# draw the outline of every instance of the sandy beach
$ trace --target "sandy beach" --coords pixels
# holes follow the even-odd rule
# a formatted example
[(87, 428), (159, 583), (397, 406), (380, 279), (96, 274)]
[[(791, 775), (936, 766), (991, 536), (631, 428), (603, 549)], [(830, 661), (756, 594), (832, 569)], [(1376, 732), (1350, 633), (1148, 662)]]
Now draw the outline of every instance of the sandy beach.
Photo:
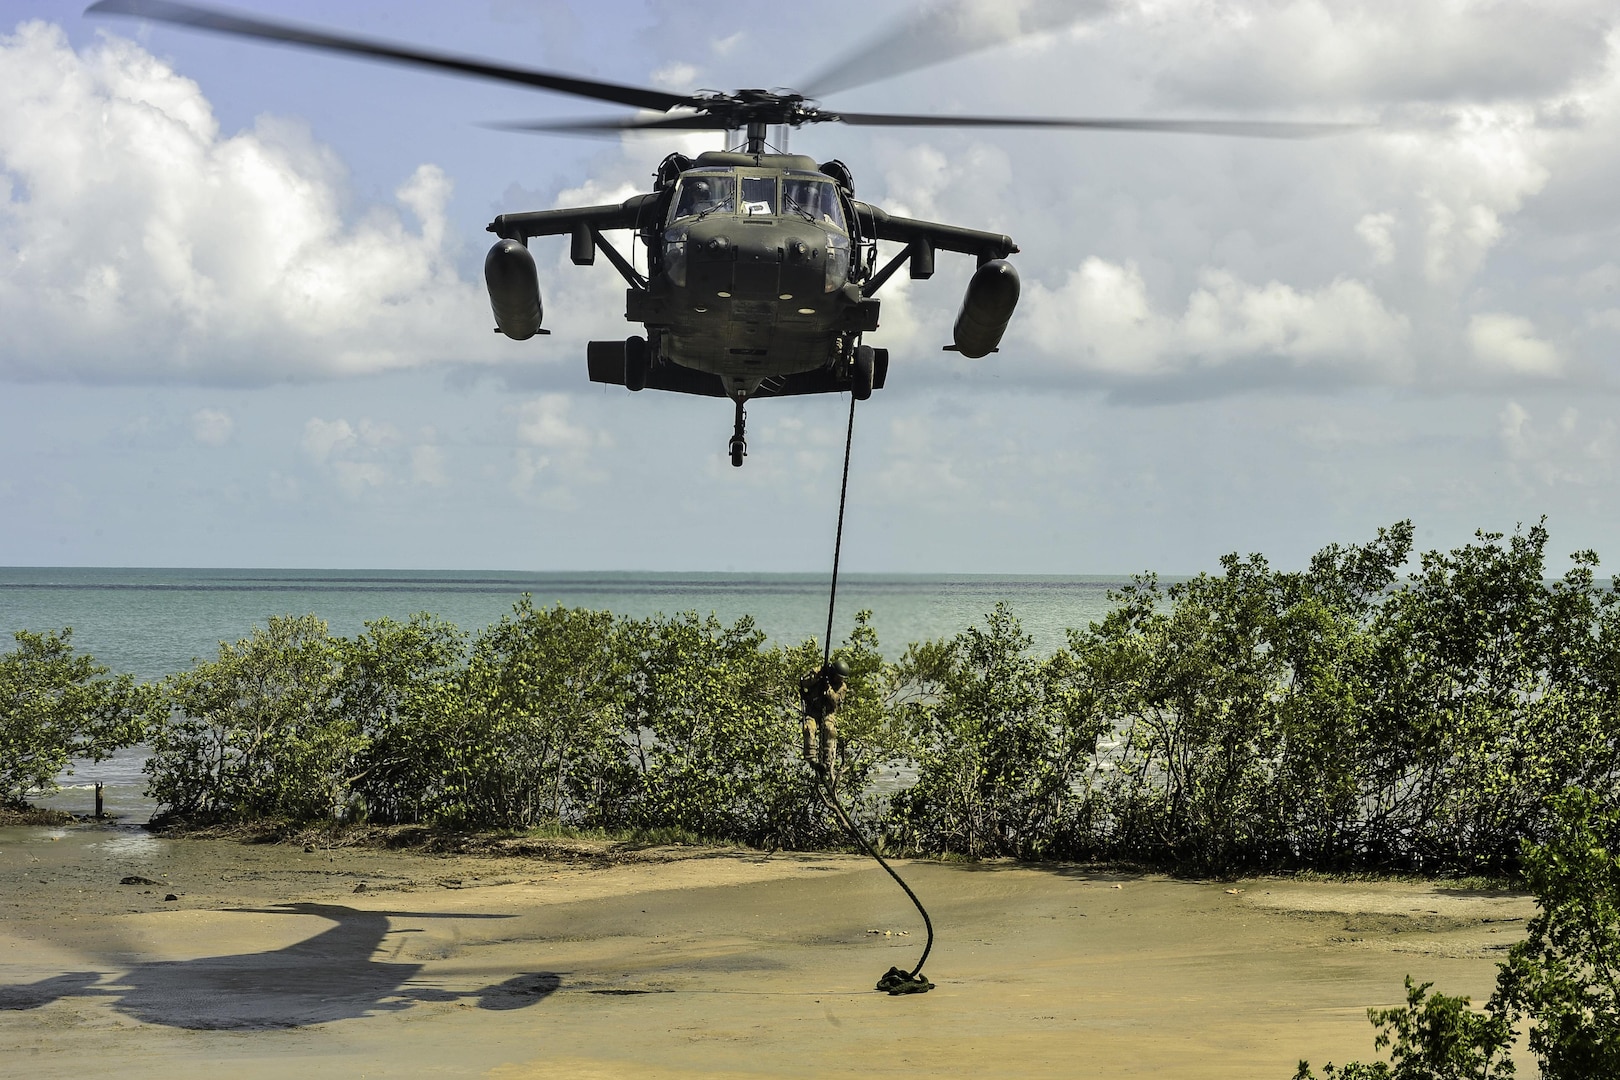
[(1422, 883), (1219, 882), (1114, 874), (1068, 865), (901, 863), (939, 931), (926, 972), (938, 985), (930, 994), (891, 998), (870, 989), (887, 967), (915, 963), (924, 931), (905, 897), (870, 860), (849, 856), (666, 847), (623, 862), (460, 856), (156, 838), (132, 827), (0, 828), (0, 1057), (8, 1074), (34, 1077), (151, 1076), (804, 1077), (918, 1074), (987, 1077), (1291, 1077), (1297, 1062), (1373, 1057), (1366, 1007), (1400, 1001), (1404, 974), (1481, 1001), (1535, 906), (1528, 895), (1450, 891)]

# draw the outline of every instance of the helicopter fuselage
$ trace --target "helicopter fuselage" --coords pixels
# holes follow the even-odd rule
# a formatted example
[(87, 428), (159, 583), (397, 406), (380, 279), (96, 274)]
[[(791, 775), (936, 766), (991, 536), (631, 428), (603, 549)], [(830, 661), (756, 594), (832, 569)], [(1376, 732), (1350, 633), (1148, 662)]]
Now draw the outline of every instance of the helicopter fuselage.
[[(1018, 250), (1007, 236), (899, 218), (853, 199), (848, 170), (837, 162), (820, 165), (804, 155), (727, 152), (702, 153), (695, 161), (673, 154), (662, 163), (654, 191), (612, 206), (501, 215), (488, 228), (507, 241), (525, 242), (534, 235), (571, 234), (573, 262), (587, 265), (602, 251), (628, 281), (626, 318), (647, 328), (645, 339), (590, 343), (589, 366), (593, 381), (734, 398), (871, 389), (884, 383), (887, 354), (873, 357), (876, 370), (864, 373), (856, 363), (860, 336), (877, 328), (880, 302), (871, 294), (907, 260), (914, 278), (932, 275), (934, 248), (971, 252), (983, 265)], [(526, 273), (511, 287), (494, 268), (494, 250), (487, 275), (501, 331), (521, 340), (539, 331), (537, 291), (532, 321), (512, 325), (501, 319), (502, 288), (529, 290)], [(646, 249), (645, 276), (600, 235), (612, 229), (631, 229)], [(876, 270), (879, 239), (903, 241), (907, 246), (888, 267)], [(528, 256), (507, 243), (502, 257), (518, 262)]]
[(848, 198), (809, 158), (775, 155), (767, 158), (738, 154), (744, 162), (719, 161), (709, 154), (677, 180), (659, 234), (648, 238), (659, 271), (649, 276), (647, 299), (658, 313), (643, 323), (658, 334), (658, 358), (720, 377), (730, 395), (752, 395), (764, 379), (829, 368), (842, 358), (848, 340), (867, 325), (876, 326), (876, 301), (865, 301), (851, 285), (852, 244)]

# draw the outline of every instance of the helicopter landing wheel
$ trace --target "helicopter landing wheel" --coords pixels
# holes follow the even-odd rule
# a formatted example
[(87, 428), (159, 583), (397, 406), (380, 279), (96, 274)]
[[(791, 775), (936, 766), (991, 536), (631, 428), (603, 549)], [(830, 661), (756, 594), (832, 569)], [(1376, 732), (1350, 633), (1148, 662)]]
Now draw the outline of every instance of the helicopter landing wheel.
[(746, 412), (743, 398), (739, 397), (735, 401), (736, 408), (734, 430), (729, 446), (731, 463), (735, 467), (741, 467), (747, 452), (745, 435), (746, 419)]
[(639, 336), (632, 336), (625, 341), (624, 350), (624, 381), (627, 388), (632, 391), (640, 391), (646, 387), (650, 365), (649, 347), (647, 341)]
[(869, 399), (873, 391), (875, 366), (874, 351), (872, 347), (861, 345), (854, 350), (852, 361), (852, 380), (851, 391), (854, 398), (861, 401)]

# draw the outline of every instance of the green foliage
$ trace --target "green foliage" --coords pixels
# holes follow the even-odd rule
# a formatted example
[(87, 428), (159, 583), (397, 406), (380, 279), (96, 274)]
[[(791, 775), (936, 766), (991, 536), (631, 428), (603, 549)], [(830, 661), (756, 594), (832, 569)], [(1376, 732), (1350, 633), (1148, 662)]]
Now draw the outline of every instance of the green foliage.
[(1093, 671), (1101, 707), (1116, 729), (1119, 747), (1100, 762), (1097, 785), (1105, 827), (1092, 840), (1101, 853), (1206, 872), (1229, 872), (1244, 866), (1342, 865), (1350, 860), (1376, 746), (1368, 743), (1365, 706), (1373, 641), (1368, 622), (1411, 545), (1411, 524), (1402, 522), (1363, 547), (1324, 549), (1305, 573), (1276, 573), (1261, 556), (1222, 558), (1223, 571), (1163, 588), (1154, 576), (1143, 576), (1117, 594), (1115, 610), (1085, 632), (1070, 632), (1069, 650)]
[[(1497, 986), (1483, 1014), (1470, 1011), (1468, 999), (1436, 994), (1424, 1001), (1430, 984), (1415, 988), (1407, 976), (1407, 1009), (1369, 1010), (1369, 1019), (1381, 1029), (1374, 1048), (1392, 1047), (1392, 1064), (1354, 1062), (1336, 1070), (1330, 1063), (1319, 1080), (1483, 1080), (1514, 1075), (1510, 1052), (1519, 1020), (1529, 1021), (1529, 1044), (1544, 1080), (1576, 1080), (1620, 1076), (1620, 811), (1611, 788), (1607, 802), (1594, 792), (1573, 787), (1548, 802), (1552, 836), (1544, 843), (1524, 842), (1523, 861), (1526, 882), (1536, 895), (1539, 912), (1498, 970)], [(1294, 1080), (1316, 1080), (1305, 1061)]]
[[(1472, 1011), (1468, 997), (1452, 997), (1438, 993), (1427, 995), (1431, 984), (1414, 985), (1410, 975), (1405, 980), (1407, 999), (1405, 1007), (1368, 1010), (1368, 1020), (1381, 1030), (1375, 1039), (1375, 1049), (1391, 1048), (1391, 1063), (1352, 1063), (1339, 1067), (1327, 1064), (1319, 1080), (1492, 1080), (1516, 1074), (1511, 1058), (1512, 1028), (1493, 1002), (1484, 1014)], [(1318, 1080), (1306, 1061), (1301, 1061), (1294, 1080)]]
[(1005, 603), (996, 605), (983, 627), (971, 627), (948, 644), (912, 648), (899, 663), (898, 682), (917, 688), (905, 709), (917, 771), (916, 783), (893, 798), (893, 828), (903, 847), (962, 853), (974, 859), (989, 854), (1043, 855), (1052, 851), (1070, 814), (1075, 782), (1107, 724), (1095, 712), (1089, 669), (1066, 650), (1043, 661), (1029, 654), (1030, 639)]
[(22, 805), (30, 798), (56, 790), (55, 779), (76, 757), (100, 761), (117, 749), (138, 743), (160, 707), (157, 688), (138, 684), (127, 674), (108, 679), (108, 669), (95, 663), (91, 656), (74, 652), (69, 628), (60, 634), (19, 631), (14, 636), (16, 648), (0, 655), (0, 805)]
[(536, 609), (526, 595), (512, 613), (477, 637), (464, 673), (461, 716), (453, 718), (438, 765), (447, 775), (447, 800), (440, 817), (454, 824), (524, 828), (547, 821), (566, 820), (599, 825), (611, 812), (613, 779), (624, 753), (619, 733), (622, 722), (627, 666), (618, 629), (611, 613), (562, 608)]
[(1596, 555), (1579, 551), (1564, 578), (1545, 581), (1546, 533), (1542, 524), (1511, 536), (1481, 532), (1472, 545), (1422, 555), (1420, 569), (1398, 587), (1395, 577), (1411, 551), (1412, 524), (1401, 521), (1365, 545), (1323, 549), (1305, 572), (1274, 572), (1261, 556), (1223, 558), (1223, 572), (1164, 587), (1147, 575), (1116, 595), (1116, 607), (1102, 622), (1070, 635), (1068, 651), (1093, 671), (1101, 709), (1115, 727), (1119, 746), (1098, 756), (1085, 850), (1213, 874), (1248, 869), (1415, 869), (1423, 872), (1513, 874), (1521, 839), (1547, 835), (1549, 800), (1567, 785), (1600, 786), (1620, 781), (1620, 599), (1595, 585)]
[(340, 709), (341, 643), (329, 635), (324, 622), (311, 615), (274, 617), (245, 640), (220, 646), (218, 658), (171, 677), (167, 686), (171, 715), (153, 734), (149, 792), (175, 815), (198, 820), (249, 820), (257, 818), (316, 820), (338, 816), (348, 801), (349, 785), (364, 743), (358, 723)]
[[(844, 700), (838, 711), (838, 732), (845, 760), (841, 784), (858, 795), (879, 763), (895, 760), (905, 754), (907, 746), (905, 731), (894, 715), (895, 695), (898, 691), (891, 666), (883, 658), (875, 629), (871, 626), (872, 612), (864, 609), (856, 613), (855, 624), (847, 641), (832, 650), (832, 660), (842, 660), (851, 671)], [(814, 642), (807, 642), (787, 654), (785, 661), (801, 675), (820, 665)], [(791, 708), (797, 717), (798, 705), (796, 697)]]
[[(918, 643), (886, 662), (866, 612), (836, 653), (854, 672), (839, 716), (845, 801), (900, 849), (966, 856), (1108, 857), (1218, 875), (1243, 870), (1364, 869), (1514, 875), (1523, 841), (1550, 836), (1552, 799), (1568, 785), (1606, 791), (1620, 784), (1620, 596), (1595, 584), (1596, 555), (1580, 551), (1562, 580), (1546, 582), (1544, 525), (1425, 555), (1408, 581), (1396, 581), (1412, 550), (1412, 523), (1398, 522), (1364, 544), (1323, 548), (1304, 571), (1277, 572), (1260, 555), (1223, 557), (1221, 572), (1167, 585), (1146, 574), (1116, 594), (1114, 610), (1042, 657), (1004, 604), (951, 640)], [(821, 661), (816, 645), (772, 646), (747, 618), (729, 626), (692, 613), (639, 620), (559, 607), (540, 610), (527, 598), (473, 639), (432, 616), (372, 623), (354, 641), (332, 638), (315, 620), (280, 619), (168, 683), (171, 714), (153, 738), (152, 792), (174, 812), (195, 817), (342, 817), (475, 828), (671, 828), (798, 848), (837, 841), (798, 752), (798, 678)], [(878, 768), (916, 782), (875, 788)]]
[(1144, 578), (1122, 594), (1123, 604), (1091, 635), (1071, 635), (1071, 650), (1093, 656), (1115, 675), (1108, 692), (1115, 715), (1122, 720), (1122, 743), (1109, 784), (1110, 808), (1120, 826), (1114, 842), (1137, 856), (1203, 870), (1242, 862), (1266, 842), (1258, 833), (1270, 815), (1268, 766), (1278, 735), (1277, 691), (1284, 679), (1282, 655), (1270, 645), (1277, 634), (1278, 606), (1274, 577), (1262, 558), (1227, 556), (1222, 577), (1204, 575), (1161, 592), (1156, 579)]
[[(835, 834), (797, 752), (799, 726), (798, 678), (821, 662), (814, 644), (772, 648), (748, 618), (729, 626), (690, 614), (636, 621), (579, 609), (538, 609), (524, 596), (511, 613), (469, 642), (458, 628), (423, 613), (405, 623), (379, 619), (353, 640), (333, 638), (315, 618), (272, 618), (264, 628), (168, 682), (169, 714), (153, 734), (149, 791), (175, 816), (198, 822), (274, 818), (308, 821), (342, 819), (486, 829), (605, 829), (637, 835), (707, 836), (786, 846), (825, 845)], [(885, 665), (864, 612), (838, 655), (854, 672), (839, 722), (847, 753), (845, 781), (858, 803), (874, 764), (894, 756), (896, 743), (881, 689)]]
[(1370, 734), (1390, 755), (1377, 796), (1385, 807), (1382, 844), (1405, 848), (1407, 864), (1424, 870), (1513, 871), (1519, 854), (1519, 839), (1546, 836), (1551, 800), (1568, 785), (1593, 787), (1620, 779), (1613, 672), (1620, 666), (1620, 642), (1613, 633), (1616, 596), (1595, 588), (1596, 554), (1578, 551), (1562, 580), (1546, 584), (1546, 530), (1541, 524), (1511, 537), (1481, 532), (1477, 543), (1446, 553), (1427, 553), (1408, 586), (1392, 595), (1373, 621), (1381, 673)]
[(1556, 822), (1553, 836), (1545, 844), (1526, 844), (1524, 874), (1537, 898), (1539, 913), (1529, 924), (1526, 939), (1514, 947), (1507, 962), (1500, 967), (1496, 997), (1504, 1006), (1530, 1018), (1529, 1044), (1547, 1080), (1568, 1080), (1620, 1076), (1620, 812), (1611, 801), (1606, 807), (1593, 792), (1573, 789), (1551, 802)]
[(338, 684), (338, 714), (360, 735), (346, 816), (384, 823), (442, 823), (467, 817), (467, 809), (452, 792), (455, 782), (447, 764), (454, 762), (459, 726), (464, 716), (463, 691), (466, 656), (465, 636), (456, 626), (426, 614), (417, 614), (403, 624), (387, 618), (367, 623), (363, 634), (341, 644), (341, 677)]
[(643, 827), (665, 824), (699, 833), (788, 846), (802, 846), (811, 827), (813, 791), (796, 751), (799, 729), (798, 678), (820, 662), (809, 643), (795, 650), (764, 649), (764, 636), (747, 617), (726, 628), (712, 614), (704, 619), (690, 613), (626, 625), (633, 671), (625, 724), (637, 794), (626, 824)]

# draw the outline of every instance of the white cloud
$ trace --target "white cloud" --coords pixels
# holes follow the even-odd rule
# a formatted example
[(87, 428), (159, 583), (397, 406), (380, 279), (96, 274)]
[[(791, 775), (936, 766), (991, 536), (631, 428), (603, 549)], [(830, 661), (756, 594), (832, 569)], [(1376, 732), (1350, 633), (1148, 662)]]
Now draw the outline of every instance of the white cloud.
[(234, 422), (229, 414), (220, 410), (205, 408), (192, 413), (191, 421), (193, 438), (199, 443), (210, 446), (221, 446), (228, 442), (234, 431)]
[(1194, 352), (1219, 357), (1266, 355), (1285, 357), (1297, 364), (1317, 364), (1385, 368), (1402, 356), (1406, 325), (1400, 317), (1392, 314), (1363, 282), (1341, 278), (1319, 289), (1303, 292), (1274, 280), (1263, 286), (1250, 285), (1223, 271), (1206, 272), (1202, 287), (1191, 296), (1183, 323), (1187, 339)]
[(508, 486), (514, 493), (554, 509), (567, 510), (578, 505), (572, 491), (576, 485), (602, 483), (609, 475), (602, 455), (615, 444), (607, 431), (596, 430), (572, 419), (574, 398), (565, 394), (543, 394), (519, 406), (516, 433), (521, 444), (514, 456), (515, 470)]
[(444, 224), (450, 180), (435, 166), (422, 165), (395, 193), (412, 225), (393, 207), (375, 206), (347, 219), (344, 168), (298, 124), (262, 117), (250, 131), (223, 133), (199, 87), (130, 41), (109, 36), (79, 55), (58, 27), (31, 21), (0, 40), (0, 248), (0, 309), (7, 313), (7, 346), (0, 354), (0, 377), (241, 382), (363, 373), (499, 355), (487, 345), (487, 306), (476, 286), (458, 279)]
[(357, 430), (357, 435), (360, 442), (369, 447), (382, 447), (400, 442), (400, 433), (394, 426), (384, 423), (373, 422), (368, 418), (361, 418)]
[(339, 486), (352, 497), (359, 495), (369, 488), (379, 488), (385, 486), (389, 479), (386, 469), (378, 463), (366, 461), (337, 460), (332, 463), (332, 469)]
[(429, 444), (421, 444), (412, 448), (410, 461), (412, 482), (420, 485), (434, 487), (443, 487), (449, 483), (444, 451), (440, 446)]
[(577, 186), (560, 190), (553, 203), (558, 208), (598, 205), (618, 204), (635, 195), (645, 193), (645, 188), (639, 180), (604, 178), (592, 178)]
[(511, 492), (523, 500), (553, 511), (568, 512), (578, 509), (579, 501), (574, 492), (574, 486), (581, 481), (597, 482), (605, 474), (589, 468), (581, 454), (553, 454), (526, 448), (519, 448), (514, 455), (514, 471), (507, 485)]
[[(1168, 0), (1122, 6), (1117, 17), (1005, 64), (987, 54), (962, 80), (999, 96), (979, 110), (1011, 112), (1036, 96), (1089, 103), (1084, 111), (1101, 114), (1383, 121), (1366, 133), (1302, 142), (1109, 135), (1009, 136), (1011, 177), (967, 165), (970, 137), (932, 133), (923, 145), (887, 135), (877, 146), (887, 187), (877, 200), (948, 221), (1010, 233), (1025, 249), (1014, 258), (1027, 287), (1008, 340), (1036, 346), (1050, 364), (997, 366), (1008, 381), (1031, 377), (1058, 388), (1054, 369), (1148, 380), (1167, 397), (1349, 382), (1473, 389), (1501, 373), (1475, 361), (1474, 315), (1552, 298), (1552, 274), (1580, 282), (1620, 241), (1620, 31), (1614, 6), (1579, 0), (1553, 6), (1466, 0), (1414, 7), (1290, 0), (1212, 4)], [(1532, 315), (1563, 370), (1607, 382), (1611, 291), (1557, 316)], [(916, 289), (917, 318), (927, 326), (948, 327), (954, 296), (935, 298), (938, 281)], [(965, 92), (934, 79), (938, 111), (969, 108)], [(1582, 337), (1565, 330), (1579, 321), (1603, 332)], [(1402, 90), (1392, 94), (1383, 80), (1397, 66)], [(1518, 366), (1548, 354), (1519, 351)]]
[(1538, 426), (1528, 410), (1515, 401), (1510, 401), (1499, 415), (1498, 435), (1515, 479), (1522, 485), (1534, 488), (1565, 486), (1587, 487), (1611, 482), (1620, 452), (1620, 430), (1613, 419), (1604, 419), (1595, 423), (1583, 422), (1579, 410), (1572, 406), (1564, 407), (1554, 423)]
[(1484, 313), (1473, 316), (1468, 325), (1468, 337), (1473, 356), (1481, 364), (1492, 370), (1514, 376), (1546, 377), (1559, 375), (1563, 367), (1561, 359), (1552, 345), (1536, 337), (1534, 325), (1527, 318), (1495, 313)]
[(1572, 78), (1598, 69), (1604, 60), (1603, 26), (1613, 7), (1597, 1), (1548, 3), (1543, 0), (1461, 0), (1408, 4), (1379, 3), (1368, 0), (1280, 0), (1264, 4), (1180, 2), (1141, 3), (1134, 18), (1168, 38), (1161, 66), (1163, 88), (1179, 100), (1205, 106), (1270, 107), (1281, 101), (1290, 104), (1483, 100), (1557, 92)]
[(522, 442), (549, 450), (582, 452), (597, 446), (611, 445), (611, 437), (605, 432), (595, 432), (570, 420), (572, 398), (565, 394), (544, 394), (521, 405), (518, 410), (519, 418), (517, 433)]
[(1356, 232), (1368, 246), (1376, 264), (1386, 265), (1395, 261), (1396, 247), (1391, 234), (1395, 221), (1393, 214), (1385, 212), (1365, 215), (1356, 223)]
[(695, 89), (699, 71), (694, 65), (682, 62), (673, 62), (651, 73), (650, 78), (654, 85), (678, 93), (690, 93)]
[(1368, 182), (1405, 190), (1410, 213), (1403, 215), (1418, 224), (1415, 239), (1425, 278), (1432, 284), (1449, 285), (1463, 282), (1478, 274), (1490, 252), (1504, 238), (1504, 219), (1520, 210), (1527, 199), (1543, 188), (1551, 175), (1543, 161), (1545, 139), (1536, 127), (1533, 105), (1501, 105), (1490, 107), (1460, 107), (1450, 112), (1451, 129), (1398, 131), (1372, 138), (1367, 164)]
[(1064, 28), (1083, 18), (1099, 16), (1118, 6), (1110, 0), (946, 0), (940, 3), (917, 7), (872, 38), (864, 40), (860, 49), (852, 54), (845, 53), (835, 65), (811, 76), (804, 89), (827, 93), (873, 81), (889, 73), (933, 66), (951, 58), (964, 56), (1011, 42), (1021, 37)]
[(977, 504), (978, 483), (967, 472), (975, 463), (958, 459), (951, 451), (958, 435), (939, 424), (936, 417), (912, 416), (890, 420), (882, 470), (873, 482), (886, 499), (937, 513), (959, 506)]
[(305, 424), (302, 445), (306, 453), (318, 462), (325, 462), (335, 454), (349, 450), (358, 445), (359, 439), (353, 427), (344, 419), (329, 421), (318, 418), (310, 418)]
[[(354, 498), (367, 490), (384, 487), (392, 480), (391, 466), (400, 465), (403, 453), (400, 431), (392, 425), (362, 418), (355, 424), (344, 418), (329, 420), (313, 417), (306, 421), (301, 440), (302, 449), (316, 465), (331, 476), (345, 493)], [(414, 483), (435, 486), (443, 482), (443, 461), (437, 446), (418, 445), (409, 455), (409, 466)]]
[(887, 193), (884, 208), (898, 215), (940, 220), (973, 220), (977, 228), (996, 229), (995, 217), (1001, 213), (1000, 203), (1016, 172), (1012, 160), (1003, 148), (980, 141), (949, 151), (927, 143), (892, 138), (884, 140), (877, 149)]
[(1345, 278), (1308, 292), (1274, 281), (1258, 286), (1241, 281), (1227, 271), (1206, 269), (1179, 317), (1155, 311), (1141, 273), (1134, 264), (1120, 265), (1090, 257), (1056, 290), (1037, 283), (1026, 290), (1024, 328), (1036, 344), (1063, 366), (1109, 376), (1160, 377), (1230, 365), (1261, 365), (1280, 373), (1308, 369), (1336, 371), (1360, 378), (1398, 376), (1406, 360), (1407, 321), (1390, 311), (1364, 283)]

